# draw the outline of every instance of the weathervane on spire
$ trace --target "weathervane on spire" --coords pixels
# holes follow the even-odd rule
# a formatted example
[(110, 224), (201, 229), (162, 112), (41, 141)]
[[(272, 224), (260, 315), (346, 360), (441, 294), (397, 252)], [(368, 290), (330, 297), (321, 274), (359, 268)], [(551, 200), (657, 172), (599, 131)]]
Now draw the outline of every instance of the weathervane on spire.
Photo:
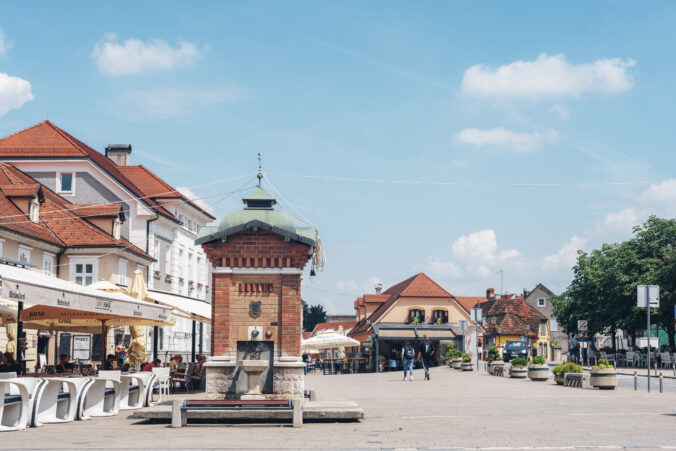
[(258, 163), (259, 161), (258, 168), (258, 172), (257, 176), (258, 180), (258, 187), (261, 187), (261, 182), (263, 177), (261, 161), (261, 155), (259, 151), (258, 156)]

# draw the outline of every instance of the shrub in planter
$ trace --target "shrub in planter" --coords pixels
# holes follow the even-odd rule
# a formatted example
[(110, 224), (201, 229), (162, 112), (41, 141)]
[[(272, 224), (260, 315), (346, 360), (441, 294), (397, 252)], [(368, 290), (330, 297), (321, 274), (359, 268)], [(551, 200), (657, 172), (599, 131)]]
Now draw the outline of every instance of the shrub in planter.
[(461, 367), (462, 371), (473, 371), (472, 358), (471, 354), (464, 354), (462, 358), (462, 362)]
[(449, 348), (446, 354), (447, 359), (449, 362), (449, 366), (454, 369), (461, 369), (462, 359), (463, 353), (454, 347), (449, 347)]
[(565, 362), (567, 363), (560, 364), (554, 367), (552, 371), (555, 377), (555, 382), (559, 385), (564, 385), (565, 373), (583, 373), (583, 368), (580, 366), (572, 362)]
[(511, 378), (526, 378), (528, 374), (527, 364), (528, 365), (527, 360), (523, 357), (517, 357), (511, 360), (510, 375)]
[(549, 379), (549, 368), (546, 364), (544, 357), (540, 356), (536, 356), (531, 359), (530, 365), (528, 367), (528, 378), (533, 381), (545, 381)]
[(617, 384), (617, 380), (616, 373), (614, 368), (607, 359), (599, 359), (598, 365), (592, 367), (590, 381), (592, 386), (601, 389), (611, 390), (616, 388)]

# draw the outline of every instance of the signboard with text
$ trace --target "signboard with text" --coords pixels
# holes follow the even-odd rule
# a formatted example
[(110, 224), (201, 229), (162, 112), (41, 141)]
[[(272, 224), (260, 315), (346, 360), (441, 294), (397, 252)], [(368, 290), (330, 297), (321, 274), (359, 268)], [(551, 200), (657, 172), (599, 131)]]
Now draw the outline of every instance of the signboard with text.
[(588, 329), (588, 324), (587, 320), (578, 320), (577, 323), (577, 327), (578, 331), (587, 331)]

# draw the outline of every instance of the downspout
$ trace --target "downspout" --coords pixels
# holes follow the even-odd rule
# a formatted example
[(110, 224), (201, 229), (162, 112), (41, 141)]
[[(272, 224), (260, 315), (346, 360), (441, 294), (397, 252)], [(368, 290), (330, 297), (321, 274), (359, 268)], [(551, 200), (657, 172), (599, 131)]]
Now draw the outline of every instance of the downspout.
[[(158, 342), (159, 330), (158, 326), (153, 326), (153, 330), (152, 351), (153, 361), (157, 359), (158, 353)], [(149, 237), (150, 237), (149, 230), (150, 232), (150, 223), (159, 219), (159, 214), (154, 217), (146, 222), (146, 253), (150, 255), (149, 249), (150, 243)], [(147, 271), (147, 285), (149, 285), (151, 275), (150, 271)]]

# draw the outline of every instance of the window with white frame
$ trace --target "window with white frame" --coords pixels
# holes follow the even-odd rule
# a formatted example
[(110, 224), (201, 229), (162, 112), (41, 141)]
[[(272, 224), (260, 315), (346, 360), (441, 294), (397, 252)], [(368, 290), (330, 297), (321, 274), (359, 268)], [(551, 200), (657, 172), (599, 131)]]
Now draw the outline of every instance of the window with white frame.
[(187, 267), (187, 278), (194, 281), (193, 266), (193, 254), (189, 252), (188, 256)]
[(30, 220), (34, 223), (38, 223), (39, 219), (40, 205), (38, 197), (36, 196), (31, 200), (29, 212)]
[(118, 264), (118, 284), (123, 285), (127, 285), (127, 260), (120, 258), (119, 257)]
[(18, 260), (23, 263), (30, 263), (31, 259), (31, 252), (32, 248), (28, 246), (23, 245), (19, 245), (18, 254)]
[(179, 278), (183, 278), (184, 276), (184, 251), (183, 249), (179, 249), (178, 258), (178, 274)]
[(4, 239), (0, 239), (0, 257), (3, 257), (4, 255)]
[(153, 271), (159, 271), (160, 269), (159, 265), (160, 261), (160, 245), (159, 241), (156, 237), (154, 240), (153, 247), (153, 255), (152, 255), (156, 260), (152, 265)]
[(78, 284), (87, 286), (97, 280), (98, 272), (98, 263), (96, 259), (78, 258), (71, 258), (70, 269), (71, 281)]
[(166, 245), (166, 274), (172, 274), (172, 269), (171, 265), (172, 261), (172, 250), (170, 245)]
[(42, 270), (44, 274), (52, 276), (53, 274), (54, 276), (54, 265), (55, 255), (51, 253), (47, 252), (43, 252)]
[(545, 299), (543, 298), (539, 298), (538, 301), (538, 307), (545, 307), (546, 303)]
[(57, 192), (62, 193), (73, 193), (74, 191), (75, 173), (70, 173), (65, 172), (61, 173), (57, 173)]

